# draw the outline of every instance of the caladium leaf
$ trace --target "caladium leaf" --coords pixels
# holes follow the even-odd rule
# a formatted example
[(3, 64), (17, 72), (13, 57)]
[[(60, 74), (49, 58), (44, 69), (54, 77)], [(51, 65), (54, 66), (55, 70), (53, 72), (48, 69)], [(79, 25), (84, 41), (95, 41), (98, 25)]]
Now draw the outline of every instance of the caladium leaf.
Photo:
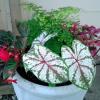
[(28, 70), (32, 71), (35, 76), (39, 79), (48, 83), (52, 83), (53, 84), (58, 83), (62, 83), (67, 81), (68, 80), (67, 76), (68, 77), (67, 73), (68, 71), (66, 64), (64, 62), (61, 57), (54, 53), (50, 51), (50, 50), (43, 46), (39, 44), (34, 44), (34, 47), (29, 50), (29, 52), (23, 55), (23, 60), (26, 71), (28, 71)]
[(34, 45), (35, 44), (39, 44), (44, 45), (45, 43), (46, 42), (51, 38), (57, 35), (56, 33), (54, 34), (49, 34), (49, 36), (47, 32), (44, 32), (40, 34), (40, 36), (35, 39), (32, 44), (32, 48)]
[(72, 49), (66, 46), (62, 47), (62, 58), (65, 59), (65, 63), (67, 64), (69, 68), (68, 67), (69, 71), (69, 80), (76, 85), (84, 89), (88, 89), (90, 87), (95, 75), (95, 68), (94, 66), (92, 57), (87, 46), (86, 46), (79, 41), (78, 40), (74, 40), (73, 42)]

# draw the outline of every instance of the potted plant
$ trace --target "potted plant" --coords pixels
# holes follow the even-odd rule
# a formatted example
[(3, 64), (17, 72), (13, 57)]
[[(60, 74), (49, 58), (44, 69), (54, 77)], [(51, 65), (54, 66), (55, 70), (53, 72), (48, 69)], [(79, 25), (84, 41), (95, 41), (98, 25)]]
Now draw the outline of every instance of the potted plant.
[[(19, 32), (21, 35), (21, 37), (27, 37), (25, 42), (24, 51), (22, 47), (20, 53), (22, 55), (18, 56), (23, 58), (18, 59), (18, 66), (16, 74), (15, 74), (11, 80), (14, 87), (15, 92), (17, 96), (18, 100), (67, 100), (71, 100), (76, 99), (83, 100), (84, 97), (87, 91), (91, 86), (95, 76), (96, 71), (94, 61), (92, 56), (89, 50), (89, 47), (82, 43), (78, 37), (78, 35), (72, 33), (77, 30), (78, 34), (79, 33), (83, 31), (80, 27), (79, 22), (76, 18), (76, 16), (79, 11), (79, 9), (71, 7), (60, 8), (56, 10), (53, 10), (49, 12), (46, 11), (36, 5), (32, 4), (28, 4), (28, 8), (33, 11), (34, 15), (33, 15), (32, 19), (31, 19), (27, 21), (18, 23), (17, 25)], [(16, 52), (12, 54), (16, 55)], [(14, 55), (13, 58), (15, 57)]]
[[(32, 18), (32, 19), (29, 20), (25, 22), (20, 23), (17, 25), (18, 29), (21, 34), (25, 33), (27, 40), (26, 44), (28, 45), (32, 45), (30, 49), (22, 56), (24, 69), (18, 69), (16, 74), (13, 78), (13, 79), (17, 79), (17, 84), (13, 83), (14, 88), (16, 93), (19, 100), (29, 100), (27, 99), (33, 100), (31, 99), (40, 100), (71, 100), (76, 99), (83, 100), (84, 96), (91, 85), (93, 80), (95, 76), (95, 71), (94, 62), (92, 57), (89, 51), (89, 48), (82, 43), (82, 41), (79, 41), (78, 35), (72, 33), (80, 33), (83, 31), (75, 15), (79, 12), (79, 9), (70, 7), (64, 8), (62, 8), (48, 12), (44, 10), (39, 6), (33, 4), (29, 4), (28, 6), (29, 10), (32, 10), (34, 14)], [(23, 70), (25, 71), (23, 76)], [(25, 94), (24, 96), (22, 95)]]

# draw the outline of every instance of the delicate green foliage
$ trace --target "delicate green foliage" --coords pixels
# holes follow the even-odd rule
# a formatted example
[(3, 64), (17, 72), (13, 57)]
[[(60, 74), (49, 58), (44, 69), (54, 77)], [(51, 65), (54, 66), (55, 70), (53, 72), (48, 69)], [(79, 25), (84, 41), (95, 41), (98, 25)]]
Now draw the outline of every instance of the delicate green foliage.
[[(75, 21), (76, 19), (73, 15), (76, 14), (77, 15), (79, 11), (79, 9), (78, 8), (70, 7), (64, 7), (62, 8), (57, 9), (59, 10), (55, 10), (52, 12), (51, 13), (55, 18), (56, 19), (60, 19), (64, 21), (64, 22), (69, 21)], [(71, 19), (71, 17), (72, 17), (72, 18)], [(78, 20), (79, 19), (77, 19), (77, 20)]]
[(59, 40), (62, 44), (63, 42), (63, 45), (66, 45), (70, 47), (72, 46), (73, 39), (74, 39), (72, 35), (73, 34), (69, 34), (71, 33), (65, 30), (63, 30), (63, 32), (59, 34), (58, 35), (58, 42)]
[(45, 31), (50, 34), (58, 33), (59, 37), (58, 35), (58, 41), (61, 40), (59, 41), (63, 43), (64, 41), (66, 45), (67, 44), (69, 46), (71, 46), (73, 39), (72, 35), (71, 35), (69, 31), (68, 33), (68, 29), (67, 30), (66, 32), (66, 29), (64, 29), (62, 25), (65, 24), (68, 26), (66, 28), (70, 28), (73, 25), (71, 24), (77, 21), (77, 20), (71, 17), (78, 14), (79, 10), (78, 8), (70, 7), (60, 8), (56, 10), (52, 10), (49, 12), (45, 10), (40, 6), (38, 6), (34, 4), (25, 4), (24, 8), (25, 6), (29, 11), (33, 12), (33, 16), (32, 19), (31, 19), (27, 21), (26, 21), (28, 28), (29, 33), (28, 38), (28, 45), (32, 45), (31, 44), (35, 37), (39, 36), (40, 34), (41, 33)]

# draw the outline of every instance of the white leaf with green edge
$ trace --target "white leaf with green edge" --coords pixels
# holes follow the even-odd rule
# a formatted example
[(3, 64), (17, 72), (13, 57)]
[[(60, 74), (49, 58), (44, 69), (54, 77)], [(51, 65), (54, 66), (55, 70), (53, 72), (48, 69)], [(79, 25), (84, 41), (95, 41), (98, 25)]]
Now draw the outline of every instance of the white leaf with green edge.
[(62, 57), (65, 61), (66, 65), (67, 64), (69, 71), (69, 80), (76, 85), (84, 89), (88, 89), (90, 87), (95, 75), (95, 73), (96, 71), (94, 66), (92, 57), (87, 46), (86, 46), (79, 41), (78, 40), (74, 40), (72, 45), (72, 49), (66, 46), (62, 47), (61, 52), (62, 50)]
[(28, 71), (28, 70), (32, 72), (37, 78), (45, 82), (54, 84), (57, 83), (62, 83), (67, 81), (68, 79), (68, 75), (67, 75), (68, 70), (66, 65), (63, 61), (61, 57), (50, 51), (50, 50), (43, 46), (39, 44), (35, 44), (33, 48), (29, 50), (29, 52), (23, 55), (23, 60), (26, 71)]
[(39, 44), (44, 45), (45, 43), (46, 42), (51, 38), (57, 35), (56, 33), (54, 34), (49, 34), (46, 32), (44, 32), (39, 35), (41, 36), (39, 36), (33, 41), (32, 46), (33, 48), (34, 44)]

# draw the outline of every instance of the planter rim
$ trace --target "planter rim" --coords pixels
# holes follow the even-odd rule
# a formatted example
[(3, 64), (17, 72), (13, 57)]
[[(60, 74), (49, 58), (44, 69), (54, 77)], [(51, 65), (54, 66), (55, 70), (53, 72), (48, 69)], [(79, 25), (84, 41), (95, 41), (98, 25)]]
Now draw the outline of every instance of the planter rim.
[(28, 92), (33, 93), (39, 95), (39, 94), (42, 95), (49, 95), (56, 96), (54, 95), (58, 96), (56, 95), (61, 96), (66, 95), (70, 94), (70, 95), (74, 93), (80, 92), (81, 91), (85, 92), (88, 90), (84, 90), (80, 88), (79, 88), (76, 86), (72, 84), (67, 86), (52, 87), (40, 85), (35, 83), (33, 83), (27, 80), (20, 76), (18, 72), (15, 72), (17, 73), (13, 76), (14, 77), (12, 78), (17, 80), (17, 83), (13, 83), (11, 84), (16, 85), (20, 88), (24, 89), (26, 91), (30, 91)]

